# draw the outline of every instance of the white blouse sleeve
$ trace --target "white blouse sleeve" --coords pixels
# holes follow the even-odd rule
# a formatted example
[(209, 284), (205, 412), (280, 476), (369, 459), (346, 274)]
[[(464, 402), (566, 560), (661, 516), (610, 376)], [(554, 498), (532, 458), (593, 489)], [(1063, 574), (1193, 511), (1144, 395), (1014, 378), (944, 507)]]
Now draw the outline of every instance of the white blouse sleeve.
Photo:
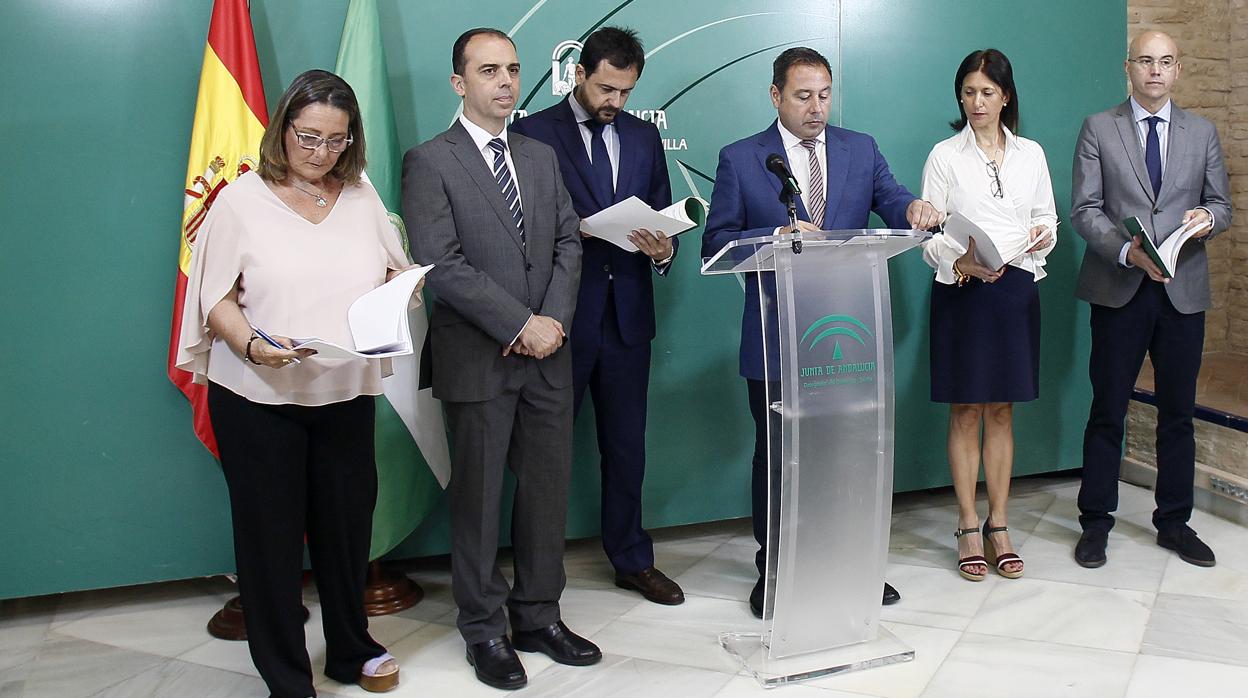
[(215, 334), (208, 327), (208, 316), (215, 306), (232, 290), (242, 271), (241, 222), (225, 197), (218, 199), (208, 213), (197, 235), (197, 241), (193, 248), (183, 303), (176, 364), (177, 368), (194, 373), (194, 383), (205, 384), (209, 354)]
[[(922, 179), (922, 193), (921, 198), (933, 204), (942, 213), (942, 218), (948, 214), (950, 207), (950, 201), (955, 184), (953, 170), (944, 159), (944, 155), (935, 148), (929, 155), (924, 168)], [(938, 283), (953, 284), (957, 280), (953, 270), (953, 263), (967, 251), (961, 245), (943, 234), (936, 234), (923, 244), (923, 257), (926, 263), (936, 270), (935, 278)]]
[(1052, 244), (1031, 254), (1032, 258), (1037, 266), (1044, 266), (1047, 255), (1056, 247), (1057, 239), (1057, 218), (1051, 180), (1046, 157), (1043, 150), (1039, 145), (1034, 144), (1037, 154), (1035, 160), (1040, 168), (1036, 178), (1037, 187), (1032, 200), (1029, 229), (1039, 225), (1046, 226), (1053, 235)]

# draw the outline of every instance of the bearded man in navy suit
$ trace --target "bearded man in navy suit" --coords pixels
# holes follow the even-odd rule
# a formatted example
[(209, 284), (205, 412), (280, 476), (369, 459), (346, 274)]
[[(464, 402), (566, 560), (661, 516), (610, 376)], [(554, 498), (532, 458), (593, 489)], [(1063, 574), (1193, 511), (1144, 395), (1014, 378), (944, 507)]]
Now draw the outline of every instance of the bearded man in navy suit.
[[(637, 591), (652, 602), (674, 606), (685, 599), (679, 586), (655, 567), (652, 541), (642, 526), (642, 484), (645, 466), (645, 423), (652, 340), (656, 333), (652, 275), (666, 275), (676, 252), (676, 242), (660, 231), (637, 229), (629, 237), (640, 252), (629, 252), (583, 233), (583, 271), (572, 331), (574, 410), (578, 413), (587, 387), (594, 401), (602, 476), (601, 529), (604, 548), (615, 570), (615, 585)], [(671, 191), (662, 142), (655, 126), (622, 111), (645, 65), (644, 51), (634, 31), (607, 26), (591, 34), (584, 43), (576, 69), (577, 87), (566, 99), (549, 108), (515, 122), (510, 130), (546, 143), (554, 149), (577, 215), (585, 218), (634, 195), (657, 210), (671, 205)]]
[[(803, 192), (798, 203), (798, 231), (861, 229), (868, 226), (870, 214), (876, 212), (890, 228), (931, 228), (939, 222), (939, 214), (931, 204), (918, 199), (894, 179), (873, 138), (865, 134), (828, 125), (832, 74), (826, 58), (811, 48), (795, 47), (782, 52), (774, 61), (770, 95), (779, 118), (765, 130), (721, 149), (709, 215), (703, 236), (702, 257), (711, 257), (733, 240), (791, 232), (786, 206), (779, 201), (780, 183), (764, 165), (770, 154), (781, 154)], [(780, 396), (778, 336), (773, 325), (767, 340), (767, 371), (764, 367), (763, 336), (759, 311), (758, 274), (747, 274), (740, 351), (740, 373), (747, 381), (750, 408), (756, 427), (752, 488), (754, 533), (760, 548), (755, 558), (760, 577), (749, 597), (752, 613), (762, 618), (767, 536), (768, 469), (778, 467), (767, 459), (767, 392)], [(882, 597), (885, 604), (896, 602), (901, 596), (887, 583)], [(775, 276), (764, 276), (764, 292), (775, 297)]]

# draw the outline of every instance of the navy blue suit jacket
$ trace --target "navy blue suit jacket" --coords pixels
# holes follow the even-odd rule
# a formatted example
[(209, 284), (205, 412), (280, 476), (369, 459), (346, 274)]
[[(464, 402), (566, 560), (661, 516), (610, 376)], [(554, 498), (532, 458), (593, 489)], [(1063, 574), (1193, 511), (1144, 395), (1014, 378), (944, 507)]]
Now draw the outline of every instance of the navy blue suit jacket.
[[(780, 184), (776, 177), (765, 169), (767, 155), (777, 153), (787, 158), (777, 123), (773, 122), (768, 129), (724, 147), (720, 153), (709, 215), (703, 236), (702, 255), (709, 258), (733, 240), (771, 235), (774, 229), (788, 225), (787, 209), (779, 200)], [(827, 172), (825, 230), (866, 229), (873, 210), (892, 228), (910, 229), (905, 213), (908, 206), (916, 197), (895, 180), (874, 139), (868, 135), (828, 125), (825, 131)], [(748, 379), (765, 380), (757, 274), (747, 274), (740, 351), (740, 374)], [(778, 334), (768, 337), (768, 353), (771, 375), (778, 379)], [(763, 288), (774, 298), (775, 292), (774, 274), (767, 273)], [(810, 221), (804, 206), (799, 200), (798, 217)]]
[[(578, 216), (585, 218), (631, 196), (636, 196), (653, 208), (660, 209), (671, 205), (671, 188), (661, 139), (656, 126), (621, 110), (614, 120), (620, 148), (615, 198), (611, 201), (599, 201), (588, 181), (591, 164), (573, 112), (567, 98), (554, 105), (514, 122), (510, 130), (549, 144), (556, 152), (564, 181)], [(615, 307), (621, 337), (627, 345), (633, 346), (651, 341), (656, 334), (652, 279), (653, 266), (649, 257), (642, 253), (628, 253), (611, 243), (590, 237), (583, 239), (582, 276), (572, 331), (573, 337), (586, 332), (599, 333), (607, 300), (608, 278), (613, 278)]]

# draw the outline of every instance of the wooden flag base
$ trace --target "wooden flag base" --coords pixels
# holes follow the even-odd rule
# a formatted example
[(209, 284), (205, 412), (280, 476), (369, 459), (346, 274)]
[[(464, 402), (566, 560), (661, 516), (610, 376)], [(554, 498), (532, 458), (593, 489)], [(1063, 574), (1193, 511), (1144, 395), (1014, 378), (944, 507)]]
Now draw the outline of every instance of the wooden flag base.
[(410, 608), (420, 601), (424, 595), (423, 589), (405, 575), (397, 572), (384, 570), (379, 561), (373, 561), (368, 567), (368, 578), (365, 591), (365, 611), (368, 616), (389, 615)]
[[(247, 637), (241, 600), (238, 595), (228, 600), (221, 610), (216, 612), (207, 624), (207, 629), (210, 635), (219, 639), (231, 641), (245, 641)], [(310, 617), (310, 613), (306, 606), (302, 606), (304, 622)]]

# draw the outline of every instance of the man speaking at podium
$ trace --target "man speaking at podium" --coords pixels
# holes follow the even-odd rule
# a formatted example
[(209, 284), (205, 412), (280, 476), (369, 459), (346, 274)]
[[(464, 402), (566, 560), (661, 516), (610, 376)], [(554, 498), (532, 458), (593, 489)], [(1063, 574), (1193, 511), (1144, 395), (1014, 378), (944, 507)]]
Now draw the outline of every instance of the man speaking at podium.
[[(659, 232), (640, 229), (631, 235), (640, 252), (628, 252), (607, 241), (586, 236), (583, 242), (583, 269), (572, 333), (574, 412), (578, 414), (587, 386), (593, 398), (602, 471), (601, 526), (603, 547), (614, 568), (616, 586), (637, 591), (651, 602), (673, 606), (684, 601), (682, 589), (654, 566), (653, 542), (642, 526), (642, 487), (645, 465), (646, 405), (655, 321), (652, 274), (666, 275), (676, 252), (676, 241)], [(511, 131), (545, 142), (554, 149), (577, 215), (585, 218), (634, 195), (656, 210), (671, 205), (671, 189), (661, 140), (656, 127), (622, 111), (644, 67), (645, 54), (635, 32), (607, 26), (588, 36), (581, 50), (574, 93), (555, 105), (512, 124)]]
[[(931, 228), (939, 222), (939, 214), (930, 203), (920, 200), (895, 180), (871, 136), (828, 125), (832, 80), (828, 61), (816, 50), (799, 46), (782, 52), (774, 61), (770, 96), (779, 118), (765, 130), (721, 149), (709, 215), (703, 236), (702, 257), (711, 257), (733, 240), (793, 232), (785, 205), (779, 201), (780, 182), (766, 167), (769, 154), (780, 154), (802, 192), (797, 205), (799, 231), (811, 231), (867, 228), (873, 210), (892, 228)], [(768, 387), (774, 398), (780, 394), (779, 380), (766, 385), (766, 376), (779, 377), (778, 334), (769, 333), (765, 373), (757, 274), (747, 274), (740, 351), (740, 373), (747, 381), (748, 399), (756, 430), (752, 472), (752, 508), (754, 535), (760, 547), (755, 559), (760, 576), (749, 597), (751, 612), (762, 618), (766, 555), (768, 482), (767, 443)], [(895, 589), (885, 583), (882, 602), (892, 604), (901, 598)], [(764, 291), (775, 297), (774, 275), (764, 277)], [(829, 532), (829, 535), (854, 535), (853, 531)], [(778, 438), (774, 450), (778, 459)]]

